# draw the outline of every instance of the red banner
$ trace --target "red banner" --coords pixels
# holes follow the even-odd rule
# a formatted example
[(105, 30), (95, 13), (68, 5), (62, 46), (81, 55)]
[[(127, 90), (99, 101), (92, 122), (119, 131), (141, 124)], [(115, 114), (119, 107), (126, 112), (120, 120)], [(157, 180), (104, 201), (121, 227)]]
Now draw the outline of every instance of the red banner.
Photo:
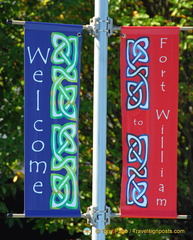
[(121, 72), (121, 91), (122, 113), (122, 159), (123, 163), (121, 193), (121, 217), (158, 218), (176, 218), (177, 188), (177, 126), (178, 104), (178, 84), (179, 32), (179, 28), (175, 27), (122, 27), (121, 32), (121, 58), (120, 62)]

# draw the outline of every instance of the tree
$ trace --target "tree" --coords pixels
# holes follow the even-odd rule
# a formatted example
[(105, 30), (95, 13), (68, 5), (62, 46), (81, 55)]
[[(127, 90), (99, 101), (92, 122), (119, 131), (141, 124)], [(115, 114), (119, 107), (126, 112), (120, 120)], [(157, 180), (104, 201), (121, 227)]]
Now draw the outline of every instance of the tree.
[[(23, 89), (24, 85), (23, 72), (23, 38), (24, 32), (22, 26), (13, 26), (5, 24), (6, 19), (15, 19), (28, 21), (53, 22), (72, 24), (88, 24), (90, 18), (94, 16), (94, 0), (83, 1), (77, 0), (19, 0), (13, 1), (5, 0), (0, 3), (1, 14), (0, 19), (1, 30), (0, 35), (0, 97), (1, 105), (0, 128), (0, 211), (3, 217), (8, 212), (22, 212), (22, 201), (19, 209), (17, 198), (22, 195), (23, 185)], [(192, 72), (193, 64), (192, 60), (193, 38), (193, 33), (191, 31), (181, 33), (180, 54), (180, 76), (179, 99), (179, 143), (178, 154), (179, 158), (178, 187), (179, 214), (191, 214), (193, 210), (193, 200), (191, 196), (193, 189), (193, 120), (192, 116), (193, 87), (191, 83), (193, 76)], [(119, 78), (119, 32), (109, 38), (108, 100), (108, 114), (107, 119), (108, 123), (107, 142), (107, 205), (115, 212), (119, 212), (119, 204), (121, 177), (121, 128)], [(165, 1), (159, 0), (126, 0), (122, 1), (113, 0), (109, 2), (109, 16), (114, 19), (114, 25), (153, 26), (193, 26), (193, 9), (191, 1), (177, 0), (169, 0)], [(80, 196), (82, 212), (86, 212), (86, 208), (91, 205), (92, 157), (92, 118), (93, 112), (92, 108), (93, 100), (93, 53), (93, 38), (85, 32), (83, 39), (82, 51), (81, 88), (81, 99), (79, 133), (80, 147), (79, 172), (80, 182)], [(161, 235), (165, 239), (190, 239), (193, 233), (191, 227), (192, 221), (145, 219), (118, 219), (112, 219), (109, 229), (114, 229), (118, 227), (125, 229), (184, 229), (187, 234), (179, 235)], [(79, 236), (83, 239), (82, 231), (87, 224), (84, 219), (48, 219), (10, 220), (5, 217), (2, 221), (9, 227), (20, 227), (29, 225), (41, 232), (55, 232), (61, 229), (73, 235)], [(121, 239), (141, 239), (140, 234), (132, 233), (122, 235)], [(143, 239), (160, 239), (160, 235), (143, 235)], [(121, 236), (115, 234), (113, 239), (117, 239)], [(111, 235), (107, 235), (107, 239), (112, 239)], [(12, 205), (9, 204), (12, 198)]]

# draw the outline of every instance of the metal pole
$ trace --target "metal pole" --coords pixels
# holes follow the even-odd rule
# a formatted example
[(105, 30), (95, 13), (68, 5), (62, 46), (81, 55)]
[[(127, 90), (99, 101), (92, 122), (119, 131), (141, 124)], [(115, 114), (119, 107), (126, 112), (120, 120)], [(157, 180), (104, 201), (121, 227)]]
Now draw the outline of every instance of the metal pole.
[(93, 174), (92, 197), (92, 208), (95, 208), (96, 222), (92, 229), (92, 240), (105, 240), (105, 235), (102, 229), (105, 229), (106, 224), (106, 158), (106, 129), (107, 107), (107, 56), (108, 36), (107, 31), (108, 9), (108, 0), (95, 0), (95, 15), (94, 19), (97, 20), (98, 25), (98, 35), (94, 41), (94, 104), (93, 127)]

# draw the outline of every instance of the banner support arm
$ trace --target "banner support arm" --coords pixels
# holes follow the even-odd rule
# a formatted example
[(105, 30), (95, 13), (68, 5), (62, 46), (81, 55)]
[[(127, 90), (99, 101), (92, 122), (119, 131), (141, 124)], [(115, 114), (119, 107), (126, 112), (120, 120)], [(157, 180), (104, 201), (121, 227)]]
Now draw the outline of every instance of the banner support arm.
[[(185, 219), (189, 220), (193, 217), (190, 215), (177, 215), (176, 219), (181, 220), (179, 219), (184, 220)], [(113, 213), (112, 211), (111, 216), (111, 218), (120, 218), (121, 216), (121, 214), (119, 213)], [(165, 219), (169, 219), (167, 218), (162, 218)]]
[[(6, 21), (7, 24), (20, 25), (25, 25), (25, 21), (15, 20), (10, 19)], [(189, 31), (193, 30), (193, 26), (186, 26), (182, 27), (179, 27), (181, 31)], [(91, 32), (93, 31), (93, 27), (91, 23), (90, 25), (83, 25), (83, 29), (88, 31)], [(110, 31), (111, 29), (111, 32), (118, 31), (122, 30), (121, 29), (121, 27), (117, 26), (111, 26), (113, 27), (108, 30)], [(111, 20), (110, 17), (109, 19)]]
[[(5, 23), (9, 24), (18, 25), (23, 25), (24, 26), (26, 22), (27, 21), (23, 21), (10, 19), (5, 21), (7, 22)], [(92, 30), (92, 25), (83, 25), (83, 29), (88, 31), (91, 32)]]
[[(8, 213), (7, 216), (9, 218), (26, 218), (25, 214), (23, 213)], [(181, 220), (185, 220), (185, 219), (189, 220), (193, 217), (190, 215), (177, 215), (177, 218), (175, 219)], [(110, 214), (110, 218), (120, 218), (121, 216), (121, 214), (119, 213), (115, 213), (111, 212)], [(82, 214), (81, 217), (85, 219), (89, 219), (91, 217), (86, 213), (84, 214)]]

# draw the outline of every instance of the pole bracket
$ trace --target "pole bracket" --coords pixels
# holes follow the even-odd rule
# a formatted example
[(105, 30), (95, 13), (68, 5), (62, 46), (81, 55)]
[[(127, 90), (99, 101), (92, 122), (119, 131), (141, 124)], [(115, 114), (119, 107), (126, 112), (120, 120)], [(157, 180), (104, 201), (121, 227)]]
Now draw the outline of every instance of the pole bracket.
[(108, 18), (108, 25), (107, 23), (108, 29), (108, 37), (110, 37), (113, 33), (113, 19), (109, 17)]
[(84, 215), (86, 219), (87, 217), (87, 223), (91, 225), (92, 226), (97, 226), (97, 223), (100, 222), (104, 222), (105, 226), (109, 224), (110, 224), (110, 222), (111, 212), (110, 207), (106, 206), (106, 207), (105, 211), (98, 211), (98, 208), (96, 207), (91, 206), (87, 208), (87, 212)]
[(99, 36), (98, 32), (99, 34), (99, 26), (100, 22), (99, 24), (100, 18), (99, 18), (94, 17), (90, 19), (90, 23), (91, 29), (92, 29), (90, 33), (92, 37), (98, 37)]
[[(94, 17), (90, 19), (90, 25), (87, 25), (83, 28), (90, 32), (90, 35), (93, 37), (97, 37), (99, 36), (99, 32), (106, 32), (108, 37), (110, 37), (113, 33), (113, 19), (108, 17), (107, 20), (103, 20), (99, 18)], [(101, 25), (104, 24), (103, 26)]]

